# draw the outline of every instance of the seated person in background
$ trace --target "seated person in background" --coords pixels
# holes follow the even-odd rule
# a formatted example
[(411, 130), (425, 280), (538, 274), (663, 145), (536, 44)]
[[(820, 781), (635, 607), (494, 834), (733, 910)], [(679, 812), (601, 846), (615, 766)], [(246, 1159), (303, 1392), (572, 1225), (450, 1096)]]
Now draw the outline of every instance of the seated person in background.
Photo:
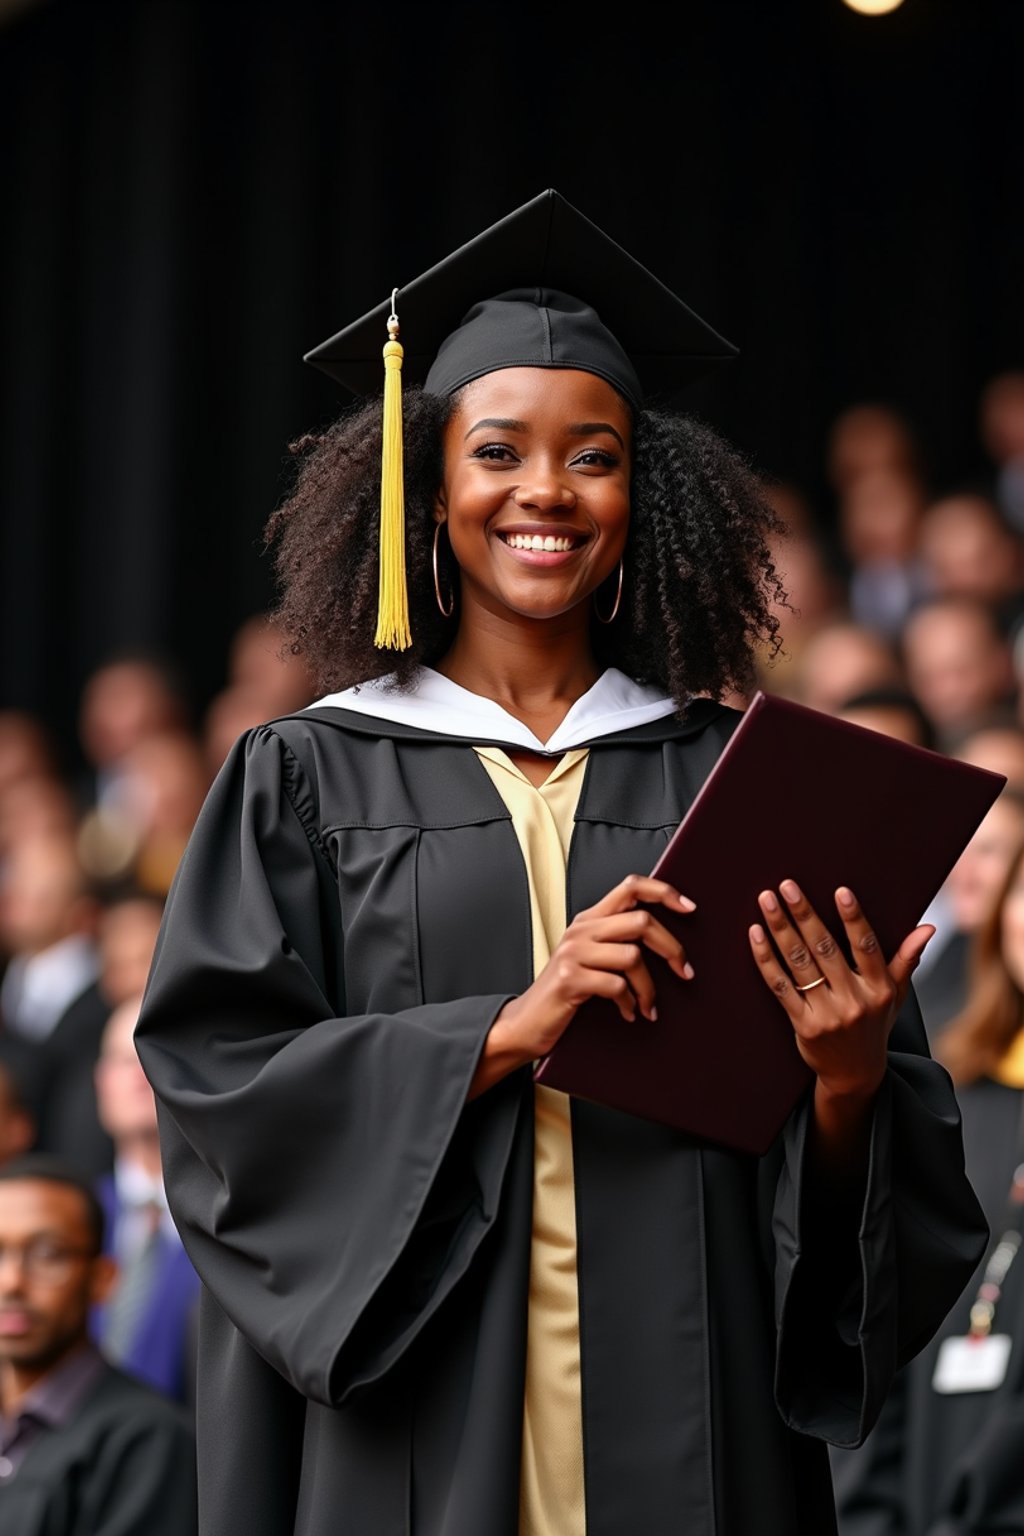
[(993, 608), (976, 598), (962, 595), (930, 598), (912, 611), (903, 629), (901, 644), (907, 682), (929, 717), (940, 749), (955, 752), (963, 738), (978, 728), (1001, 720), (1008, 724), (1015, 723), (1015, 680), (1010, 648)]
[(1024, 829), (1024, 790), (1007, 785), (990, 808), (947, 878), (926, 920), (936, 923), (936, 933), (931, 946), (937, 951), (933, 959), (915, 974), (914, 987), (926, 1030), (932, 1045), (947, 1023), (965, 1004), (967, 992), (967, 965), (971, 942), (991, 910)]
[(176, 666), (167, 657), (128, 650), (108, 657), (86, 680), (79, 703), (78, 732), (81, 749), (89, 769), (79, 791), (83, 810), (116, 805), (120, 795), (124, 760), (135, 747), (153, 735), (190, 729), (191, 711), (187, 690)]
[(949, 494), (935, 502), (926, 510), (920, 533), (920, 550), (929, 589), (939, 595), (966, 595), (991, 605), (1005, 634), (1012, 634), (1024, 613), (1024, 542), (1018, 532), (1010, 527), (991, 498), (969, 489)]
[(31, 832), (53, 831), (73, 837), (77, 821), (77, 806), (59, 765), (57, 750), (49, 732), (38, 719), (27, 711), (0, 710), (0, 860), (6, 859), (12, 846)]
[(799, 702), (831, 714), (838, 713), (850, 698), (864, 691), (880, 687), (904, 687), (905, 683), (900, 662), (893, 646), (880, 634), (847, 618), (838, 618), (822, 625), (804, 644), (792, 669), (788, 693)]
[(253, 614), (238, 626), (229, 645), (225, 685), (208, 704), (203, 716), (201, 736), (210, 779), (219, 771), (232, 745), (244, 731), (260, 723), (301, 708), (317, 696), (304, 656), (290, 654), (286, 635), (278, 621), (268, 614)]
[(163, 911), (163, 899), (130, 886), (110, 892), (104, 898), (98, 924), (99, 972), (97, 982), (64, 1013), (46, 1044), (38, 1135), (39, 1148), (72, 1161), (80, 1172), (98, 1177), (113, 1168), (114, 1146), (97, 1113), (94, 1072), (104, 1029), (113, 1008), (143, 991)]
[(10, 1058), (8, 1052), (0, 1053), (0, 1167), (32, 1149), (36, 1139), (36, 1126), (34, 1118), (26, 1102), (16, 1061)]
[(45, 1107), (51, 1042), (64, 1014), (92, 991), (100, 964), (96, 932), (98, 902), (79, 860), (73, 836), (66, 834), (31, 834), (10, 846), (0, 864), (0, 1039), (7, 1059), (17, 1072), (23, 1098), (34, 1119), (38, 1138)]
[(958, 759), (1004, 775), (1009, 785), (1024, 790), (1024, 730), (1020, 726), (998, 723), (991, 726), (982, 726), (959, 743), (954, 754)]
[(844, 616), (844, 596), (842, 582), (831, 564), (827, 550), (814, 528), (801, 522), (771, 536), (768, 542), (775, 568), (785, 588), (786, 599), (775, 598), (770, 607), (779, 624), (780, 650), (776, 653), (771, 645), (760, 644), (756, 658), (757, 681), (766, 691), (788, 695), (792, 693), (804, 648), (822, 627)]
[(1009, 524), (1024, 534), (1024, 370), (1010, 369), (993, 376), (980, 394), (978, 422), (980, 438), (991, 464), (993, 496)]
[(165, 896), (211, 780), (202, 745), (190, 732), (179, 730), (152, 733), (126, 750), (119, 761), (117, 793), (84, 815), (79, 840), (84, 862), (97, 880), (108, 884), (129, 883), (161, 898)]
[(121, 1278), (112, 1299), (94, 1311), (91, 1331), (106, 1357), (178, 1401), (192, 1401), (194, 1374), (194, 1319), (200, 1283), (171, 1219), (164, 1191), (154, 1094), (138, 1060), (133, 1036), (141, 999), (141, 995), (114, 1008), (105, 1029), (95, 1075), (99, 1117), (114, 1145), (114, 1171), (101, 1179), (98, 1192), (106, 1215), (106, 1246), (117, 1262)]
[(869, 400), (851, 403), (835, 417), (829, 430), (825, 453), (825, 473), (836, 498), (840, 502), (863, 477), (879, 471), (912, 476), (923, 484), (923, 466), (921, 449), (916, 432), (902, 412), (886, 402)]
[(861, 475), (840, 500), (839, 521), (841, 544), (848, 563), (847, 582), (849, 610), (855, 621), (895, 640), (911, 607), (928, 592), (926, 574), (917, 548), (925, 502), (923, 488), (915, 475), (880, 468)]
[(317, 696), (304, 656), (289, 654), (286, 635), (277, 620), (268, 614), (259, 613), (251, 616), (238, 626), (230, 642), (227, 670), (227, 685), (249, 693), (261, 701), (261, 720), (267, 720), (303, 707)]
[(937, 1334), (897, 1377), (877, 1425), (860, 1449), (831, 1451), (841, 1536), (1011, 1536), (1024, 1530), (1024, 1256), (1018, 1249), (1024, 1221), (1024, 842), (1019, 842), (1009, 861), (1001, 888), (972, 944), (969, 994), (964, 1012), (949, 1024), (934, 1052), (953, 1077), (963, 1122), (966, 1171), (984, 1207), (991, 1231), (989, 1251)]
[(934, 749), (934, 737), (927, 717), (915, 697), (905, 688), (891, 686), (866, 689), (850, 697), (835, 711), (839, 717), (913, 745)]
[(95, 935), (97, 904), (88, 877), (80, 862), (73, 837), (41, 835), (17, 843), (4, 861), (0, 886), (0, 953), (6, 960), (0, 991), (0, 1017), (3, 1029), (33, 1043), (45, 1042), (65, 1009), (95, 981), (99, 966)]
[(22, 844), (38, 839), (55, 838), (71, 842), (77, 838), (79, 820), (77, 807), (71, 787), (61, 777), (41, 775), (19, 779), (0, 790), (0, 863), (6, 864)]
[(845, 573), (849, 613), (858, 624), (894, 640), (910, 606), (925, 590), (917, 543), (921, 517), (927, 498), (926, 478), (918, 434), (900, 410), (879, 400), (851, 404), (834, 419), (826, 441), (825, 473), (834, 495), (835, 524)]
[(0, 1530), (13, 1536), (191, 1536), (197, 1529), (194, 1436), (185, 1411), (104, 1361), (88, 1337), (89, 1311), (116, 1285), (116, 1265), (102, 1253), (102, 1211), (92, 1191), (67, 1165), (32, 1153), (0, 1169)]

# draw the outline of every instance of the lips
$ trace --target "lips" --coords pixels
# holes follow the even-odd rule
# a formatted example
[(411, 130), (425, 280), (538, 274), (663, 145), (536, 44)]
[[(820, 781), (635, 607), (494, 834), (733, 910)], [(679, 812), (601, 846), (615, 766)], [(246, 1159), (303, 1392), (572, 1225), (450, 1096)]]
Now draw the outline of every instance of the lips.
[(30, 1332), (35, 1320), (29, 1312), (19, 1309), (5, 1309), (0, 1311), (0, 1338), (20, 1337)]

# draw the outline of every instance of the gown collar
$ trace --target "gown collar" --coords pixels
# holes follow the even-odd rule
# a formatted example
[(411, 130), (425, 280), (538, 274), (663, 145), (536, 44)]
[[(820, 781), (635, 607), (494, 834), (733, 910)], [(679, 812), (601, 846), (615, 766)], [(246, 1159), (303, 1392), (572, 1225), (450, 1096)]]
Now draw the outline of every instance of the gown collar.
[(397, 690), (389, 677), (375, 680), (326, 696), (307, 707), (311, 710), (338, 709), (461, 740), (486, 741), (547, 754), (558, 753), (677, 714), (674, 700), (657, 688), (639, 684), (617, 669), (607, 668), (589, 690), (576, 700), (556, 730), (545, 742), (495, 701), (469, 691), (429, 667), (420, 668), (411, 688)]

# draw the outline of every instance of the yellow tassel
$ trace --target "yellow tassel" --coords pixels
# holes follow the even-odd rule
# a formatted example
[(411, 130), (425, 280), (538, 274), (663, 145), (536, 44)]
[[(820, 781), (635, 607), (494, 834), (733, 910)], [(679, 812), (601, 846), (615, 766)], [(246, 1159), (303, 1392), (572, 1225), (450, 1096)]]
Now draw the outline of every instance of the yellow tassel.
[(385, 373), (383, 412), (378, 617), (375, 644), (378, 648), (408, 649), (411, 645), (405, 560), (403, 445), (401, 380), (403, 348), (397, 339), (399, 328), (392, 295), (392, 315), (388, 321), (389, 339), (383, 350)]

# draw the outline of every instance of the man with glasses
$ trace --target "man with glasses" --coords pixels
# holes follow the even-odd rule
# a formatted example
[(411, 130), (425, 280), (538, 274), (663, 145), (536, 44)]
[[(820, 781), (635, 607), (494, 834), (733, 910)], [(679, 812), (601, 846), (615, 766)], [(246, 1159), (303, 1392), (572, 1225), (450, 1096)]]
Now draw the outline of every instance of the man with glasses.
[(106, 1300), (117, 1284), (116, 1264), (102, 1252), (103, 1212), (89, 1184), (64, 1164), (41, 1154), (28, 1154), (0, 1168), (0, 1531), (16, 1536), (96, 1536), (138, 1532), (142, 1536), (192, 1536), (196, 1529), (195, 1450), (192, 1429), (184, 1411), (105, 1361), (88, 1338), (90, 1309)]

